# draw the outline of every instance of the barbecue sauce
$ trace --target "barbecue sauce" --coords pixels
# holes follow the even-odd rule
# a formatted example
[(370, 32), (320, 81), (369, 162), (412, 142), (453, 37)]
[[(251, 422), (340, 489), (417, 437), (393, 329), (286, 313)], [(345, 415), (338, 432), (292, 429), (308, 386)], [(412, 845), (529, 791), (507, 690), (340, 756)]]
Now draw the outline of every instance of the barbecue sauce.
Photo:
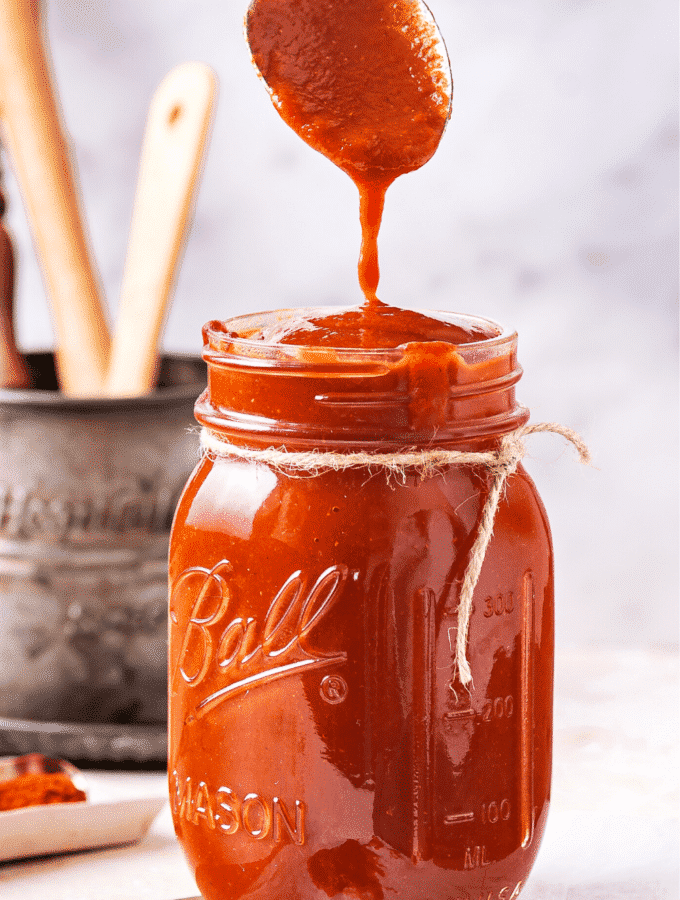
[[(186, 487), (175, 517), (170, 545), (169, 760), (171, 803), (176, 831), (205, 900), (355, 900), (469, 900), (516, 900), (525, 882), (545, 827), (550, 787), (553, 641), (553, 573), (549, 526), (535, 487), (521, 467), (508, 481), (474, 596), (467, 653), (475, 682), (469, 691), (457, 678), (454, 661), (459, 591), (493, 475), (481, 465), (449, 465), (427, 478), (411, 468), (389, 479), (379, 466), (299, 472), (232, 455), (205, 453)], [(447, 324), (472, 340), (454, 345), (441, 341), (413, 342), (379, 351), (355, 346), (362, 334), (340, 334), (351, 346), (339, 347), (335, 321), (354, 311), (291, 310), (206, 325), (204, 333), (209, 386), (196, 405), (196, 417), (211, 433), (243, 450), (378, 452), (434, 448), (485, 449), (527, 420), (513, 389), (520, 375), (515, 337), (483, 320), (449, 316)], [(319, 327), (318, 345), (284, 342), (302, 328), (307, 338)]]
[[(170, 546), (169, 775), (174, 826), (205, 900), (515, 900), (523, 889), (545, 826), (550, 790), (553, 640), (553, 568), (549, 526), (537, 492), (522, 467), (508, 480), (474, 596), (467, 653), (475, 681), (469, 691), (458, 680), (453, 662), (460, 586), (493, 475), (481, 465), (449, 465), (428, 478), (409, 468), (393, 479), (374, 466), (299, 472), (223, 452), (206, 452), (185, 489), (176, 514)], [(347, 172), (359, 188), (362, 232), (359, 280), (366, 302), (354, 308), (281, 311), (208, 324), (203, 331), (209, 385), (196, 404), (196, 418), (214, 436), (243, 450), (332, 451), (344, 454), (452, 448), (475, 451), (491, 448), (529, 417), (515, 401), (516, 338), (484, 319), (395, 309), (379, 301), (377, 239), (386, 191), (395, 178), (424, 164), (435, 151), (449, 115), (450, 87), (436, 27), (422, 4), (403, 0), (254, 0), (245, 22), (253, 58), (282, 117), (310, 144)]]

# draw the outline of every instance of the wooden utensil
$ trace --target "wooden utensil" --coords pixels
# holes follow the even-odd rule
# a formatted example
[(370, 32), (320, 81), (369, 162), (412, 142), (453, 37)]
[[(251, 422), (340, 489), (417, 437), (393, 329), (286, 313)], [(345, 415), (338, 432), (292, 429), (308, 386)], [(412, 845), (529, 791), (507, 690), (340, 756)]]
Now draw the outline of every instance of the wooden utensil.
[(61, 388), (68, 394), (80, 396), (96, 395), (100, 392), (107, 365), (109, 338), (98, 281), (79, 206), (78, 182), (61, 118), (56, 87), (52, 81), (48, 53), (40, 26), (38, 0), (0, 0), (0, 117), (4, 123), (6, 144), (10, 152), (27, 211), (55, 321), (58, 371)]
[(28, 368), (22, 356), (17, 350), (14, 334), (13, 309), (14, 281), (14, 260), (12, 244), (9, 235), (5, 229), (2, 220), (5, 209), (5, 202), (0, 183), (0, 388), (25, 388), (30, 386), (31, 380)]
[(178, 66), (165, 77), (152, 98), (144, 137), (118, 315), (105, 391), (108, 396), (136, 396), (149, 392), (154, 385), (158, 343), (183, 246), (209, 129), (216, 86), (216, 76), (206, 64), (189, 62)]

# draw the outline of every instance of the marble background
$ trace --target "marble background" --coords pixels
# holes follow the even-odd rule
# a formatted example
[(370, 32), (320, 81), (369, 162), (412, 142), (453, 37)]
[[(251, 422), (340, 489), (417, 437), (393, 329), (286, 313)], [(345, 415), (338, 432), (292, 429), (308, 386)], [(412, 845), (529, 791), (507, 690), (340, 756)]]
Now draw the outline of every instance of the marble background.
[[(555, 534), (559, 645), (610, 644), (677, 648), (677, 410), (677, 226), (676, 9), (671, 0), (490, 0), (430, 0), (447, 43), (456, 87), (452, 119), (436, 157), (419, 172), (400, 179), (389, 192), (381, 241), (381, 298), (392, 303), (481, 313), (518, 329), (525, 374), (518, 393), (536, 421), (557, 420), (578, 430), (593, 449), (595, 468), (581, 468), (556, 437), (534, 438), (528, 465), (546, 502)], [(198, 352), (203, 321), (278, 306), (358, 301), (356, 270), (359, 240), (357, 196), (350, 179), (304, 144), (280, 121), (252, 68), (242, 33), (244, 0), (50, 0), (47, 16), (55, 70), (80, 172), (84, 206), (111, 313), (114, 319), (146, 110), (156, 84), (173, 65), (188, 59), (206, 60), (220, 76), (220, 96), (196, 214), (164, 339), (167, 349)], [(10, 224), (18, 250), (17, 314), (19, 342), (27, 349), (52, 345), (51, 318), (12, 171), (6, 174)]]

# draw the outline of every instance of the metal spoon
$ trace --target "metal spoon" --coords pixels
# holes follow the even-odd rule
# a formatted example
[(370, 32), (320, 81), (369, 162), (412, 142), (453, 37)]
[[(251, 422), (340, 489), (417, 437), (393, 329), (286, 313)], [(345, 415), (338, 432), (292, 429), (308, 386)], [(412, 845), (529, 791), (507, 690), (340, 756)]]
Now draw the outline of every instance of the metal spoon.
[(246, 34), (255, 66), (267, 86), (277, 111), (302, 139), (349, 174), (359, 188), (362, 240), (358, 271), (360, 286), (368, 303), (378, 303), (377, 290), (380, 276), (377, 243), (387, 189), (397, 176), (421, 167), (436, 151), (450, 115), (452, 96), (452, 80), (446, 47), (429, 8), (419, 0), (252, 0), (246, 19)]
[(423, 165), (436, 150), (450, 115), (452, 96), (452, 78), (446, 47), (431, 12), (422, 0), (291, 0), (252, 0), (246, 16), (246, 35), (255, 67), (267, 86), (274, 105), (287, 123), (307, 142), (359, 181), (369, 176), (393, 178)]

